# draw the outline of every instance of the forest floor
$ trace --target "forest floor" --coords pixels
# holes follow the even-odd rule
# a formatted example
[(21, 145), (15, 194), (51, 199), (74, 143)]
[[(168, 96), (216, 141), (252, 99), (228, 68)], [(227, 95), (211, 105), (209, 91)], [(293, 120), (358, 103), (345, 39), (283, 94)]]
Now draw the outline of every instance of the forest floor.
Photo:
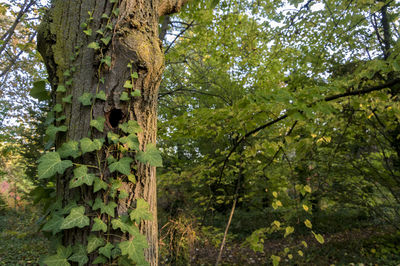
[[(221, 265), (271, 265), (270, 255), (281, 256), (281, 265), (352, 265), (388, 265), (400, 265), (400, 234), (386, 227), (371, 227), (360, 229), (353, 229), (342, 232), (324, 235), (325, 243), (320, 245), (312, 235), (280, 239), (265, 240), (263, 253), (253, 251), (239, 243), (232, 242), (227, 245), (223, 253)], [(0, 265), (37, 265), (40, 257), (48, 252), (49, 242), (38, 230), (37, 220), (40, 218), (36, 209), (28, 206), (17, 211), (9, 208), (0, 208)], [(218, 255), (219, 247), (208, 244), (207, 240), (202, 240), (203, 245), (197, 244), (191, 252), (191, 265), (215, 265), (215, 259)], [(176, 262), (172, 265), (190, 265), (183, 262)], [(166, 261), (161, 258), (162, 265), (171, 265)], [(307, 248), (303, 247), (302, 241), (309, 243)], [(303, 256), (298, 255), (298, 250), (302, 250)], [(284, 248), (290, 248), (285, 255)]]

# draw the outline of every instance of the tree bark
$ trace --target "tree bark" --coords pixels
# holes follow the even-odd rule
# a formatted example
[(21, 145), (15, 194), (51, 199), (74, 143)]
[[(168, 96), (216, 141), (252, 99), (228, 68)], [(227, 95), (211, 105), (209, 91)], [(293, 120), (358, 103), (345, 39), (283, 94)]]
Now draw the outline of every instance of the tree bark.
[[(164, 66), (164, 58), (158, 36), (158, 16), (178, 11), (187, 1), (165, 1), (161, 3), (157, 0), (118, 0), (119, 14), (110, 20), (102, 18), (102, 14), (112, 15), (113, 2), (103, 0), (54, 0), (38, 32), (38, 49), (42, 56), (47, 67), (54, 102), (63, 105), (65, 121), (56, 122), (56, 126), (65, 125), (69, 128), (65, 133), (59, 131), (54, 145), (57, 150), (64, 142), (72, 140), (78, 141), (86, 137), (107, 139), (107, 132), (118, 132), (118, 125), (129, 120), (136, 120), (143, 130), (138, 135), (141, 151), (149, 143), (155, 143), (157, 130), (157, 106), (158, 90)], [(123, 186), (129, 193), (128, 198), (118, 201), (117, 216), (126, 214), (135, 199), (142, 198), (149, 203), (154, 220), (142, 222), (139, 230), (146, 235), (150, 247), (144, 253), (150, 265), (158, 265), (158, 237), (156, 183), (156, 168), (136, 162), (135, 175), (137, 180), (135, 184), (124, 179)], [(72, 170), (57, 177), (57, 196), (62, 199), (64, 207), (74, 198), (83, 204), (95, 199), (100, 193), (93, 193), (93, 189), (87, 186), (73, 189), (69, 189), (68, 185), (72, 175)], [(107, 182), (114, 176), (108, 169), (106, 159), (109, 153), (104, 147), (100, 151), (88, 153), (73, 163), (81, 163), (98, 165), (106, 170), (100, 172), (101, 179)], [(80, 229), (76, 228), (63, 231), (63, 246), (87, 243), (90, 227)], [(132, 72), (137, 72), (138, 76), (133, 85), (133, 89), (141, 91), (141, 97), (134, 97), (129, 101), (118, 100), (124, 90), (124, 83), (131, 78)], [(112, 40), (100, 50), (88, 48), (90, 42), (100, 42), (101, 36), (95, 32), (100, 29), (105, 29), (110, 21), (114, 27), (107, 33)], [(106, 95), (106, 101), (95, 99), (93, 106), (83, 106), (78, 99), (84, 92), (94, 95), (103, 90)], [(90, 121), (102, 116), (106, 118), (104, 132), (97, 131), (90, 126)], [(58, 84), (71, 84), (64, 95), (55, 94)], [(101, 64), (100, 59), (106, 56), (111, 57), (111, 65)], [(91, 34), (85, 34), (82, 26), (85, 22), (91, 28)], [(63, 102), (62, 97), (69, 94), (73, 96), (71, 103)], [(89, 259), (89, 266), (94, 259), (93, 254)], [(104, 82), (98, 82), (102, 77)]]

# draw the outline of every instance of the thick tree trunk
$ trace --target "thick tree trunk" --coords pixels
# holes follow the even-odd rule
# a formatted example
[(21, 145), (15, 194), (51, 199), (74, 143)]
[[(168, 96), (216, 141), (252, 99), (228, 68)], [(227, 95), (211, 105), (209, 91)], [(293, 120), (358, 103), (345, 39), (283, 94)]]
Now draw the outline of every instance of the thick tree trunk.
[[(41, 26), (38, 39), (38, 49), (42, 55), (47, 67), (52, 88), (54, 101), (62, 105), (65, 111), (57, 116), (66, 115), (66, 120), (57, 122), (56, 126), (65, 125), (69, 128), (65, 133), (58, 134), (55, 142), (56, 150), (64, 142), (72, 140), (78, 141), (86, 137), (94, 139), (103, 138), (107, 141), (107, 132), (118, 132), (118, 125), (129, 120), (136, 120), (143, 130), (138, 135), (140, 149), (144, 149), (147, 143), (156, 143), (157, 119), (156, 109), (158, 89), (164, 65), (158, 34), (159, 0), (120, 0), (114, 3), (104, 0), (54, 0), (47, 16)], [(149, 247), (145, 252), (146, 259), (153, 265), (158, 265), (158, 251), (156, 187), (156, 168), (136, 162), (135, 172), (136, 184), (123, 180), (123, 186), (129, 193), (128, 198), (118, 201), (117, 215), (126, 214), (134, 199), (142, 198), (149, 203), (154, 220), (142, 222), (139, 229), (147, 236)], [(71, 169), (57, 179), (57, 196), (62, 199), (64, 207), (74, 198), (78, 198), (78, 202), (83, 203), (93, 200), (100, 194), (105, 197), (101, 192), (93, 193), (92, 187), (84, 186), (70, 190), (68, 186), (72, 173)], [(99, 165), (102, 180), (108, 181), (116, 174), (111, 174), (107, 167), (106, 157), (110, 154), (108, 150), (104, 148), (99, 151), (86, 154), (75, 163)], [(63, 233), (63, 243), (65, 247), (77, 243), (87, 243), (90, 227), (67, 229)], [(135, 71), (138, 75), (132, 89), (141, 91), (141, 97), (133, 97), (128, 101), (120, 101), (121, 93), (127, 89), (123, 86)], [(85, 92), (94, 95), (103, 90), (106, 95), (106, 101), (95, 99), (93, 106), (85, 106), (78, 100)], [(104, 132), (99, 131), (90, 126), (90, 121), (99, 117), (106, 117)], [(59, 84), (68, 84), (66, 94), (54, 93)], [(88, 43), (96, 42), (102, 45), (101, 49), (88, 48)], [(111, 66), (99, 61), (107, 57), (111, 58)], [(61, 100), (66, 95), (72, 95), (71, 103)], [(99, 41), (101, 37), (111, 37), (109, 43)], [(105, 36), (95, 32), (98, 30), (105, 30)], [(83, 32), (90, 28), (91, 34)], [(91, 255), (89, 265), (94, 260)], [(112, 23), (112, 29), (106, 27)], [(115, 9), (116, 4), (120, 10)]]

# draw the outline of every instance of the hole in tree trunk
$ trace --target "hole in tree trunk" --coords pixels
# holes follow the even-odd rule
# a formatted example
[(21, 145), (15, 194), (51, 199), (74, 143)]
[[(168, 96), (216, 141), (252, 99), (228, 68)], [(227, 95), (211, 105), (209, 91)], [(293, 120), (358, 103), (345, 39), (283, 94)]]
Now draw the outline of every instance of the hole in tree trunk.
[(123, 118), (123, 114), (122, 110), (118, 109), (112, 109), (109, 114), (108, 119), (109, 124), (114, 128), (116, 128), (120, 122)]

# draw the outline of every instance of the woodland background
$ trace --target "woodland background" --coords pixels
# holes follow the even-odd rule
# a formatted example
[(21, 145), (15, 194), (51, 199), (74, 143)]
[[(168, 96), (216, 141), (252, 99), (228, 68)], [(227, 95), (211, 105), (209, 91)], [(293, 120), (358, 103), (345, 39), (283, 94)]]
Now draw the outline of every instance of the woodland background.
[[(166, 67), (159, 97), (158, 147), (162, 153), (164, 167), (157, 169), (160, 246), (160, 262), (166, 265), (210, 265), (216, 262), (221, 246), (223, 251), (220, 263), (224, 265), (273, 264), (301, 265), (360, 264), (398, 265), (400, 261), (400, 123), (399, 91), (400, 87), (399, 1), (370, 0), (316, 1), (205, 0), (191, 2), (180, 14), (164, 17), (160, 22), (160, 35), (166, 57)], [(32, 0), (10, 0), (0, 3), (0, 265), (38, 263), (41, 256), (50, 252), (49, 233), (39, 231), (45, 222), (48, 203), (44, 195), (54, 192), (54, 184), (37, 179), (37, 160), (49, 141), (45, 131), (47, 112), (52, 107), (32, 90), (46, 79), (45, 68), (35, 47), (36, 31), (48, 3)]]

